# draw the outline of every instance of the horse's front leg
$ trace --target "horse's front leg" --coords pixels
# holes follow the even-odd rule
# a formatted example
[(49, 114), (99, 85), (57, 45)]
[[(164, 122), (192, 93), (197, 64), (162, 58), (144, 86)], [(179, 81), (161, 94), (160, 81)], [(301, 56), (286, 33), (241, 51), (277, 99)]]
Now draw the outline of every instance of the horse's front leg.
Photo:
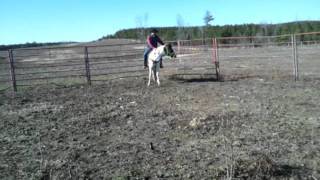
[(152, 65), (151, 67), (149, 62), (149, 75), (148, 82), (147, 86), (150, 86), (150, 84), (152, 73)]
[(159, 72), (160, 70), (160, 63), (157, 63), (157, 66), (155, 68), (155, 74), (158, 86), (160, 86)]

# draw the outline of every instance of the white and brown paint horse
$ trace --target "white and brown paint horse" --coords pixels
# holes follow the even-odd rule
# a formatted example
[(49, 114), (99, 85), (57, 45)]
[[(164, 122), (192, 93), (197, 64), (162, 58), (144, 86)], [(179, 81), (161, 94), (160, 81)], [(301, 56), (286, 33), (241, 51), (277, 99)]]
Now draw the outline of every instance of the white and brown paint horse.
[(148, 84), (146, 85), (150, 86), (151, 76), (153, 76), (153, 80), (157, 82), (158, 86), (160, 86), (159, 74), (160, 68), (160, 61), (164, 56), (168, 56), (172, 58), (175, 58), (176, 56), (171, 44), (164, 44), (166, 45), (159, 46), (159, 47), (154, 49), (149, 53), (148, 58), (149, 76)]

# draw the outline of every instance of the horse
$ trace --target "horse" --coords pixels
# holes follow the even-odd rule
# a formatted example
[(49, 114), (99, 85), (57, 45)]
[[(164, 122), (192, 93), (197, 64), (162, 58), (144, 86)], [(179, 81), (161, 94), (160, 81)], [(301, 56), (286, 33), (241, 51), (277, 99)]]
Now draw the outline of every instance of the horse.
[(171, 44), (164, 44), (166, 45), (162, 45), (154, 49), (149, 53), (148, 58), (149, 76), (149, 78), (147, 86), (150, 86), (151, 76), (153, 76), (153, 80), (156, 81), (158, 86), (160, 86), (159, 74), (160, 68), (160, 61), (164, 56), (168, 56), (172, 58), (176, 58), (176, 55), (173, 49)]

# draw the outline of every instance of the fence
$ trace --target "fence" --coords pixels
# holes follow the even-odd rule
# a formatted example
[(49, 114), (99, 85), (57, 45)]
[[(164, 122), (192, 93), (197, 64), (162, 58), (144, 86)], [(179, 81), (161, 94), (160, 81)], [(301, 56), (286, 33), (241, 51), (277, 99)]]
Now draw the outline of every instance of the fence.
[[(114, 79), (147, 76), (147, 72), (143, 67), (143, 59), (142, 55), (145, 47), (144, 43), (128, 42), (123, 44), (103, 45), (69, 46), (34, 48), (30, 48), (10, 50), (6, 52), (0, 52), (0, 89), (6, 89), (11, 87), (15, 93), (19, 87), (52, 83), (61, 83), (66, 84), (73, 83), (86, 83), (90, 85), (95, 82), (107, 81)], [(207, 52), (212, 51), (212, 43), (203, 43), (197, 40), (187, 41), (171, 42), (173, 45), (178, 55), (177, 60), (164, 60), (165, 67), (160, 74), (169, 75), (175, 75), (175, 77), (215, 75), (214, 71), (215, 67), (212, 63), (212, 54)]]
[[(304, 33), (291, 35), (273, 36), (245, 37), (237, 37), (191, 40), (187, 40), (172, 42), (174, 48), (178, 55), (177, 60), (165, 60), (165, 67), (161, 72), (161, 76), (165, 75), (182, 79), (197, 77), (205, 78), (213, 76), (218, 79), (220, 78), (220, 66), (224, 67), (223, 74), (232, 76), (243, 77), (254, 77), (276, 79), (284, 79), (305, 80), (320, 79), (320, 74), (319, 70), (320, 64), (320, 42), (316, 41), (312, 41), (312, 39), (319, 39), (320, 32)], [(145, 45), (144, 43), (130, 42), (120, 44), (106, 45), (100, 44), (77, 46), (67, 46), (32, 48), (18, 49), (0, 52), (0, 90), (7, 89), (11, 87), (15, 93), (19, 87), (42, 84), (53, 83), (61, 83), (65, 84), (84, 83), (91, 85), (92, 83), (122, 78), (134, 78), (146, 76), (147, 72), (142, 67), (142, 56)]]
[(223, 67), (228, 67), (223, 69), (223, 74), (231, 74), (238, 77), (256, 77), (266, 79), (285, 79), (304, 80), (320, 78), (320, 72), (316, 70), (320, 67), (320, 63), (319, 59), (320, 55), (320, 42), (307, 40), (310, 39), (319, 39), (320, 32), (316, 32), (312, 33), (305, 33), (288, 35), (274, 36), (244, 37), (239, 37), (217, 38), (219, 60)]
[(320, 70), (319, 72), (320, 64), (320, 42), (308, 39), (319, 39), (320, 35), (320, 32), (316, 33), (302, 33), (298, 35), (297, 34), (295, 38), (296, 40), (296, 50), (297, 66), (297, 72), (299, 79), (303, 80), (307, 80), (320, 79)]

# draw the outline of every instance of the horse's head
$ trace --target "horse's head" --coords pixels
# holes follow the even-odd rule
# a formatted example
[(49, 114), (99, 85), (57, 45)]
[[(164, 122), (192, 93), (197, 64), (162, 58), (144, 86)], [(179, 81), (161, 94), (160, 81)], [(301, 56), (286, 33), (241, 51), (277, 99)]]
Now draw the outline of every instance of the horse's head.
[(165, 55), (169, 56), (173, 58), (176, 58), (176, 55), (173, 49), (171, 44), (165, 44), (164, 51), (165, 51)]

